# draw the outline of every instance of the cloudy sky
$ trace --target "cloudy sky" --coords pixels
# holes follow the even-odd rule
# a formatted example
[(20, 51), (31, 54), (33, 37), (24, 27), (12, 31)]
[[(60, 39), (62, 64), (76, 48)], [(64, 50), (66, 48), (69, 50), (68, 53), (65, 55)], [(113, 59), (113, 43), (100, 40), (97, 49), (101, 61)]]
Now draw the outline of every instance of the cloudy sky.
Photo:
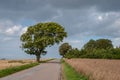
[[(35, 56), (30, 56), (24, 53), (20, 47), (21, 44), (19, 39), (21, 34), (26, 31), (27, 27), (28, 27), (35, 24), (39, 22), (44, 22), (53, 21), (58, 23), (62, 25), (65, 29), (68, 34), (68, 37), (62, 42), (67, 42), (75, 48), (79, 48), (80, 49), (85, 43), (91, 39), (107, 38), (112, 40), (114, 46), (119, 46), (120, 44), (120, 0), (0, 0), (0, 58), (8, 58), (12, 59), (19, 58), (17, 59), (26, 58), (32, 58)], [(60, 58), (58, 50), (59, 45), (55, 45), (55, 46), (47, 48), (48, 53), (45, 57), (55, 57)]]

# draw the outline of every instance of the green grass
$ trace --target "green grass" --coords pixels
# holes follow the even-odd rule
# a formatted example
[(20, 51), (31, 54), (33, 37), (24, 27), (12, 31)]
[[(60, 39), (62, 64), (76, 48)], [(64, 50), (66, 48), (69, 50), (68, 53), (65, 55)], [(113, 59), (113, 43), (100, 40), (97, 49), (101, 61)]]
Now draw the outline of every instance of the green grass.
[(64, 71), (63, 73), (66, 80), (88, 80), (88, 78), (82, 75), (75, 71), (75, 69), (74, 69), (68, 64), (63, 61), (62, 62), (62, 63), (64, 66), (63, 72)]
[(27, 69), (37, 65), (39, 65), (39, 63), (29, 63), (31, 64), (21, 65), (23, 66), (12, 67), (1, 70), (0, 71), (0, 78), (14, 73), (19, 71)]

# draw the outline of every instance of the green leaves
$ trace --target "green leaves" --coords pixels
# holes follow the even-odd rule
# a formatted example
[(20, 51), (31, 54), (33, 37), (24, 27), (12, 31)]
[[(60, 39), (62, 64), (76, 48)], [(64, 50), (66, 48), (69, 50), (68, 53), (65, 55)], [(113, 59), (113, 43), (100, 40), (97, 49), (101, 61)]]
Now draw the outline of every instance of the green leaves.
[(72, 49), (71, 45), (68, 44), (68, 43), (64, 43), (59, 47), (59, 51), (60, 55), (63, 55), (61, 56), (65, 57), (65, 55), (68, 51)]
[(113, 48), (112, 41), (108, 39), (104, 39), (92, 40), (92, 39), (84, 45), (84, 49), (90, 51), (92, 51), (94, 49), (104, 49)]

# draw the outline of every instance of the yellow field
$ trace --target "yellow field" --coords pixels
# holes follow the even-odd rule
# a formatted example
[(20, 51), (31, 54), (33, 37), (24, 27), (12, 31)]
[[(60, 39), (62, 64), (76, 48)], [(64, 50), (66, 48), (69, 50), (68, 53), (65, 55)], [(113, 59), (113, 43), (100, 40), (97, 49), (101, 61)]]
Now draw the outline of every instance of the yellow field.
[(75, 68), (75, 70), (79, 72), (84, 74), (85, 75), (89, 76), (89, 79), (92, 80), (120, 80), (120, 60), (112, 60), (98, 59), (65, 59), (65, 61), (69, 64), (74, 68)]
[(0, 60), (0, 70), (3, 69), (10, 67), (18, 66), (28, 64), (36, 61), (34, 60)]

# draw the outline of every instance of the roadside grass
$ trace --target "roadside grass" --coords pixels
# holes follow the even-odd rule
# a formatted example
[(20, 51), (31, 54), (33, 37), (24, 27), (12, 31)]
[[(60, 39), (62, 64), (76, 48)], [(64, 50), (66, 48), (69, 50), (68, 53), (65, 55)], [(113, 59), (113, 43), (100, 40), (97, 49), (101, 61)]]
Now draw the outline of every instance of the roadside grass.
[(39, 63), (32, 63), (24, 65), (21, 66), (11, 67), (4, 69), (0, 70), (0, 78), (3, 77), (4, 77), (11, 74), (15, 73), (19, 71), (27, 69), (37, 65), (39, 65)]
[(88, 80), (88, 78), (84, 76), (83, 75), (78, 73), (79, 72), (76, 72), (74, 68), (73, 68), (63, 60), (61, 60), (63, 66), (63, 70), (62, 77), (63, 75), (63, 80)]

